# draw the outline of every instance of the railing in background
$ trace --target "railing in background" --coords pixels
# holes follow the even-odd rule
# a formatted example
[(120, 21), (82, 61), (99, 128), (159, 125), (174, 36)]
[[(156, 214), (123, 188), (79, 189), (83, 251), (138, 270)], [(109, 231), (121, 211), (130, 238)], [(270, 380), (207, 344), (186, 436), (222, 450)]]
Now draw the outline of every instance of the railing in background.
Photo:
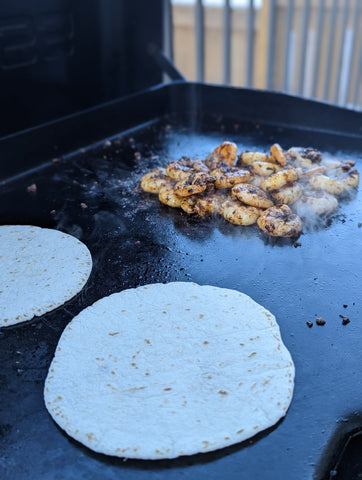
[(188, 80), (277, 90), (324, 100), (351, 108), (362, 108), (362, 0), (174, 0), (165, 0), (165, 51)]

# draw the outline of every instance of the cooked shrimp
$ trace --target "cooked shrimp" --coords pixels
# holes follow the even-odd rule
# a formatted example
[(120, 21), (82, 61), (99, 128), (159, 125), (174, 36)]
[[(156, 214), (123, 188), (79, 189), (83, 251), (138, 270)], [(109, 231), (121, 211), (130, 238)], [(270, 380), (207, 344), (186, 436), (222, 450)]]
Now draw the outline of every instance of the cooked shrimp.
[(341, 179), (342, 184), (344, 185), (345, 189), (356, 188), (359, 184), (359, 179), (360, 179), (358, 170), (354, 169), (354, 170), (348, 172), (346, 176)]
[(228, 221), (236, 225), (243, 225), (245, 226), (255, 224), (263, 210), (252, 206), (244, 205), (238, 200), (226, 200), (221, 206), (220, 212), (223, 217)]
[(195, 211), (199, 216), (203, 217), (214, 214), (219, 213), (221, 206), (225, 201), (226, 196), (218, 193), (212, 193), (198, 197), (195, 207)]
[(277, 190), (289, 183), (294, 182), (298, 179), (298, 175), (299, 173), (297, 169), (292, 167), (287, 167), (274, 174), (264, 180), (260, 186), (264, 190), (268, 192), (270, 191)]
[(234, 164), (237, 156), (237, 147), (235, 143), (226, 141), (217, 147), (207, 156), (205, 160), (205, 164), (211, 169), (215, 169), (220, 162), (224, 162), (231, 166)]
[(325, 175), (321, 174), (317, 175), (311, 177), (309, 181), (309, 186), (316, 190), (323, 190), (331, 194), (338, 195), (342, 193), (344, 189), (344, 184), (337, 180)]
[(303, 217), (308, 218), (312, 215), (319, 215), (328, 214), (334, 211), (338, 206), (338, 202), (336, 198), (332, 195), (328, 193), (324, 192), (317, 192), (309, 193), (309, 192), (302, 195), (298, 201), (293, 204), (293, 208), (296, 213), (303, 218)]
[(267, 155), (267, 154), (256, 151), (243, 151), (239, 156), (236, 165), (239, 166), (247, 166), (252, 164), (255, 162), (263, 162), (272, 163), (273, 159)]
[(201, 162), (196, 160), (193, 160), (187, 157), (183, 157), (179, 160), (175, 161), (168, 164), (166, 168), (166, 174), (173, 179), (178, 181), (187, 180), (190, 175), (197, 172), (204, 172), (208, 171), (207, 167)]
[(264, 176), (264, 177), (269, 176), (274, 173), (275, 173), (280, 170), (280, 166), (269, 162), (256, 161), (249, 165), (249, 167), (251, 172), (255, 175)]
[(303, 192), (303, 187), (297, 183), (292, 183), (294, 184), (287, 185), (277, 190), (271, 192), (270, 194), (274, 200), (277, 205), (281, 205), (284, 204), (288, 205), (293, 203), (299, 199)]
[(301, 180), (302, 179), (318, 174), (322, 174), (326, 173), (327, 170), (325, 166), (321, 165), (322, 166), (313, 167), (306, 169), (300, 176)]
[(207, 187), (207, 184), (214, 180), (207, 174), (203, 172), (198, 172), (200, 173), (196, 173), (189, 175), (188, 179), (177, 182), (174, 188), (175, 192), (178, 196), (185, 197), (192, 195), (201, 193), (205, 191)]
[(301, 218), (292, 212), (292, 210), (286, 205), (279, 206), (273, 206), (264, 211), (257, 220), (258, 225), (263, 232), (271, 236), (282, 237), (292, 237), (296, 236), (301, 232), (303, 224)]
[(265, 191), (258, 187), (250, 184), (239, 184), (232, 188), (232, 192), (239, 200), (245, 204), (263, 209), (273, 206), (273, 202), (269, 198)]
[(150, 172), (149, 172), (142, 177), (140, 183), (142, 190), (146, 192), (155, 194), (159, 193), (161, 187), (165, 185), (169, 182), (169, 178), (166, 174), (165, 169), (161, 168), (156, 168)]
[(270, 156), (274, 159), (276, 163), (283, 167), (287, 164), (287, 159), (282, 148), (279, 144), (275, 143), (270, 148)]
[(175, 193), (173, 184), (171, 183), (170, 183), (160, 188), (159, 197), (160, 202), (166, 205), (174, 208), (178, 208), (182, 206), (181, 205), (184, 198), (180, 197)]
[(226, 167), (217, 168), (211, 171), (210, 175), (215, 178), (215, 188), (230, 188), (237, 184), (247, 182), (251, 175), (251, 174), (248, 170), (230, 166)]
[(191, 196), (185, 197), (181, 199), (181, 204), (180, 206), (183, 211), (184, 211), (188, 214), (195, 214), (196, 212), (196, 208), (195, 210), (196, 204), (196, 203), (198, 199), (197, 195), (193, 195)]
[(313, 163), (320, 163), (322, 158), (321, 152), (316, 149), (312, 148), (296, 147), (291, 147), (286, 153), (287, 160), (291, 159), (296, 160), (302, 163), (312, 164)]

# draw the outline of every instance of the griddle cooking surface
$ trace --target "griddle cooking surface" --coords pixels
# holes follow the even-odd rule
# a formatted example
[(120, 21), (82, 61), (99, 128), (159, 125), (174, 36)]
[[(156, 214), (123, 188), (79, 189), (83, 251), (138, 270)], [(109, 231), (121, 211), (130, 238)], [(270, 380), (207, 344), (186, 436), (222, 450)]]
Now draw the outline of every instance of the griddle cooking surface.
[[(240, 149), (267, 149), (275, 140), (287, 147), (298, 145), (315, 147), (356, 160), (357, 151), (338, 152), (316, 132), (250, 124), (237, 125), (224, 119), (198, 119), (197, 130), (176, 118), (166, 118), (118, 136), (95, 147), (74, 153), (4, 184), (0, 193), (0, 224), (30, 224), (59, 229), (77, 237), (89, 247), (95, 262), (91, 276), (82, 292), (64, 306), (35, 320), (0, 331), (1, 396), (0, 415), (0, 477), (4, 479), (66, 479), (81, 478), (104, 479), (158, 479), (162, 478), (183, 479), (299, 479), (320, 478), (333, 460), (340, 436), (362, 424), (358, 418), (362, 408), (361, 353), (362, 324), (360, 287), (362, 278), (360, 247), (362, 235), (362, 205), (360, 192), (342, 202), (337, 212), (317, 228), (302, 234), (298, 239), (274, 239), (264, 236), (256, 226), (242, 227), (233, 226), (220, 218), (200, 219), (161, 205), (156, 197), (140, 192), (139, 179), (146, 170), (184, 155), (203, 157), (224, 140), (235, 141)], [(246, 442), (216, 452), (168, 461), (126, 461), (94, 453), (70, 438), (53, 423), (43, 404), (43, 383), (58, 340), (65, 326), (78, 312), (100, 298), (123, 289), (149, 283), (170, 281), (189, 281), (240, 290), (271, 311), (277, 317), (283, 340), (295, 361), (296, 377), (294, 397), (286, 417), (275, 427)], [(325, 326), (317, 326), (314, 321), (320, 315), (326, 320)], [(339, 315), (349, 316), (351, 322), (344, 326)], [(27, 192), (27, 186), (36, 184), (36, 192)], [(307, 321), (315, 323), (308, 329)]]

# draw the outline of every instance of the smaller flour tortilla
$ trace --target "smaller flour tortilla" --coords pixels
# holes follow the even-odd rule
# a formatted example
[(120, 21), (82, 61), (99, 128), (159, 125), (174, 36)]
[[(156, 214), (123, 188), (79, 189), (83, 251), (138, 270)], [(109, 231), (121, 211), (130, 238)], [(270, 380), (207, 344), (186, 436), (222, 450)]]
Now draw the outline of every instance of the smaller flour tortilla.
[(84, 310), (73, 319), (62, 334), (45, 382), (44, 395), (46, 407), (56, 423), (72, 437), (96, 452), (115, 456), (142, 459), (164, 459), (216, 450), (242, 441), (273, 425), (285, 415), (292, 398), (294, 382), (294, 367), (290, 354), (281, 341), (279, 328), (273, 315), (246, 295), (237, 291), (191, 283), (174, 282), (167, 284), (153, 284), (123, 291), (102, 299)]
[(92, 260), (91, 255), (87, 247), (77, 239), (60, 231), (33, 226), (23, 225), (6, 225), (0, 227), (0, 327), (9, 326), (30, 320), (54, 309), (63, 304), (77, 294), (84, 286), (90, 274), (92, 267)]

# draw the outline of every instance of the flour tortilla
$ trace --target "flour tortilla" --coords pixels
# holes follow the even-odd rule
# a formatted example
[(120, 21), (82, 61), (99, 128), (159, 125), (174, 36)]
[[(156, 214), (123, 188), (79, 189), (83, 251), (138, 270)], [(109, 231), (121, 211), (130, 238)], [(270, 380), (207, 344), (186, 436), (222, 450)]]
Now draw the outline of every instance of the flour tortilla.
[(215, 450), (244, 440), (273, 425), (285, 415), (292, 398), (294, 382), (294, 366), (290, 355), (281, 340), (278, 326), (273, 315), (244, 294), (237, 291), (188, 283), (153, 284), (123, 291), (97, 301), (74, 318), (62, 334), (46, 379), (44, 391), (45, 404), (51, 416), (69, 435), (94, 451), (115, 456), (142, 459), (163, 459)]
[(87, 247), (77, 239), (65, 233), (55, 230), (26, 225), (6, 225), (0, 227), (0, 327), (17, 324), (24, 321), (28, 321), (58, 307), (77, 294), (84, 286), (90, 274), (92, 267), (91, 255)]

